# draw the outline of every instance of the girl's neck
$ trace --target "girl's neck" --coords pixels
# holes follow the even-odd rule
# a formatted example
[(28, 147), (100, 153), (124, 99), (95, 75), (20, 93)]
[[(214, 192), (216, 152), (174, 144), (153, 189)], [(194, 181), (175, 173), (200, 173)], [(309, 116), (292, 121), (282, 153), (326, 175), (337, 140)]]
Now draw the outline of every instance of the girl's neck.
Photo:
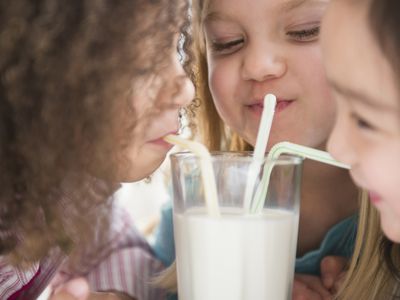
[(346, 218), (354, 214), (358, 211), (358, 190), (352, 181), (347, 170), (325, 165), (314, 161), (306, 160), (303, 169), (301, 209), (299, 233), (298, 256), (318, 247), (329, 229), (334, 225)]

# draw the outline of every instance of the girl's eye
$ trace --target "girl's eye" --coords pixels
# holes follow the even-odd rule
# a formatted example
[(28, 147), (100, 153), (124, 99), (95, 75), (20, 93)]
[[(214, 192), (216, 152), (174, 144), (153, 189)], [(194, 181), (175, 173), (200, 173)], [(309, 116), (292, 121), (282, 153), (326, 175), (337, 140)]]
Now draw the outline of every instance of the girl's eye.
[(364, 130), (374, 130), (374, 128), (371, 124), (354, 113), (353, 114), (352, 112), (351, 117), (354, 121), (357, 127)]
[(319, 35), (320, 27), (321, 26), (317, 26), (312, 28), (307, 29), (292, 31), (288, 31), (286, 34), (290, 37), (297, 41), (304, 42), (314, 41)]
[(244, 40), (243, 39), (239, 39), (237, 40), (233, 40), (228, 42), (222, 43), (217, 42), (213, 41), (211, 44), (211, 47), (214, 52), (217, 52), (221, 54), (229, 54), (234, 52), (238, 49), (240, 48), (241, 44), (243, 44)]

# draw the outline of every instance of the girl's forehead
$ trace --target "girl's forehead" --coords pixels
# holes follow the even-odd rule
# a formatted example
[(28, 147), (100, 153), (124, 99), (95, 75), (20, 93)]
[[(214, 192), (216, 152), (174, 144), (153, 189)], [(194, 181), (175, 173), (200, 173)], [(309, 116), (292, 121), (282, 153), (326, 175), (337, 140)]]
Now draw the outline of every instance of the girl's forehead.
[[(265, 0), (258, 3), (263, 3), (270, 6), (277, 6), (280, 10), (285, 11), (290, 11), (300, 7), (312, 4), (326, 4), (330, 2), (330, 0)], [(220, 0), (206, 0), (202, 2), (202, 6), (203, 10), (208, 10), (217, 7), (220, 3), (224, 3)], [(250, 5), (256, 4), (252, 1), (246, 0), (232, 0), (228, 2), (232, 4), (236, 3), (240, 3)]]
[(201, 11), (203, 22), (211, 18), (213, 19), (222, 17), (231, 13), (235, 13), (239, 10), (241, 14), (246, 13), (246, 11), (250, 11), (256, 9), (262, 12), (276, 16), (293, 13), (293, 12), (302, 11), (319, 7), (325, 9), (330, 0), (257, 0), (253, 1), (245, 0), (209, 0), (202, 2)]
[(321, 43), (326, 74), (334, 90), (353, 102), (361, 103), (372, 107), (376, 110), (387, 108), (386, 110), (397, 110), (398, 104), (398, 92), (397, 85), (391, 62), (389, 62), (381, 50), (378, 44), (378, 40), (374, 37), (368, 22), (368, 12), (367, 7), (356, 6), (348, 1), (340, 0), (331, 5), (326, 14), (323, 22), (321, 36)]

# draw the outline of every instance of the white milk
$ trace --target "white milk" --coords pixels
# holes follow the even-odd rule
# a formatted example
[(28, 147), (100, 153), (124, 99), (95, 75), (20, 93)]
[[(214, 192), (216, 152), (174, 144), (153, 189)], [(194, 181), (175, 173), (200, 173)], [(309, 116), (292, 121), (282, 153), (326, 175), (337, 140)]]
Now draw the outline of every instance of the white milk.
[(298, 216), (288, 211), (274, 209), (264, 210), (262, 216), (242, 215), (239, 208), (221, 208), (221, 218), (213, 218), (206, 215), (204, 209), (193, 209), (183, 214), (174, 214), (174, 230), (176, 246), (179, 288), (178, 295), (180, 300), (283, 300), (290, 299), (294, 268), (295, 251), (297, 240)]

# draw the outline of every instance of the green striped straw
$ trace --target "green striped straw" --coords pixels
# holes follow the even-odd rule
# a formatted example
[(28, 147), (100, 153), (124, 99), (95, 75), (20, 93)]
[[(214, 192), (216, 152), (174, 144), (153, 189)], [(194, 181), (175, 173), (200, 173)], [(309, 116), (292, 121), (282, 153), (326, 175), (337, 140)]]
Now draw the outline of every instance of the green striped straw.
[(219, 217), (220, 213), (218, 203), (218, 198), (215, 180), (215, 176), (212, 165), (211, 160), (211, 156), (207, 148), (202, 144), (198, 142), (187, 140), (175, 135), (170, 134), (165, 137), (164, 136), (164, 140), (172, 144), (181, 146), (181, 147), (189, 150), (199, 157), (200, 161), (201, 176), (203, 185), (207, 210), (209, 215), (215, 217)]
[(350, 166), (343, 163), (337, 161), (327, 152), (296, 144), (288, 142), (282, 142), (274, 145), (268, 154), (266, 163), (264, 169), (263, 175), (260, 183), (257, 189), (250, 211), (252, 213), (260, 213), (264, 206), (266, 199), (270, 177), (273, 168), (275, 164), (276, 159), (282, 154), (290, 154), (317, 161), (327, 164), (346, 169), (350, 169)]

